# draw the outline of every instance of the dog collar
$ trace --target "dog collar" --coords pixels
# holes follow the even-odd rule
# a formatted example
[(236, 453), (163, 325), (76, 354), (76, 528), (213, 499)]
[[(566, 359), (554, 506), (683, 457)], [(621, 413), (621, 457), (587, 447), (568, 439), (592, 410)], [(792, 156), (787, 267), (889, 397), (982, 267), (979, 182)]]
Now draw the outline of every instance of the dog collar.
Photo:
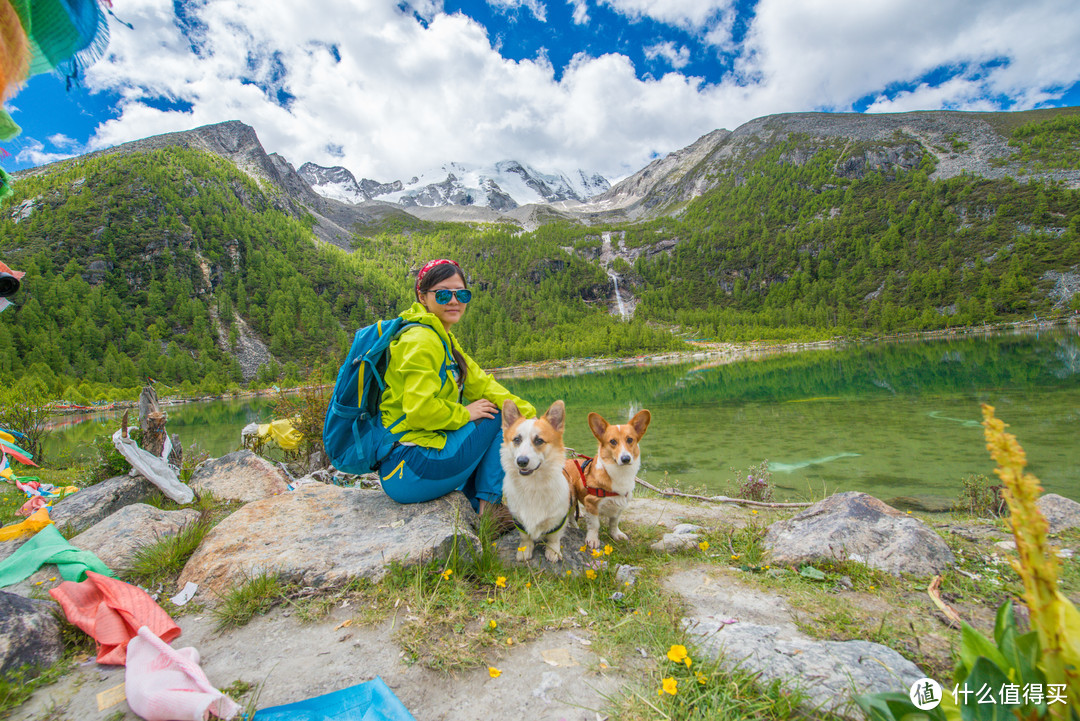
[(600, 488), (590, 487), (586, 479), (586, 471), (589, 465), (593, 462), (594, 458), (583, 456), (578, 457), (586, 460), (582, 463), (577, 459), (573, 460), (587, 494), (601, 498), (618, 496), (622, 494)]
[[(556, 526), (540, 535), (547, 535), (558, 531), (565, 525), (569, 516), (569, 507), (567, 512), (562, 519)], [(528, 531), (520, 522), (517, 518), (512, 516), (512, 519), (516, 528), (524, 534), (529, 535)]]

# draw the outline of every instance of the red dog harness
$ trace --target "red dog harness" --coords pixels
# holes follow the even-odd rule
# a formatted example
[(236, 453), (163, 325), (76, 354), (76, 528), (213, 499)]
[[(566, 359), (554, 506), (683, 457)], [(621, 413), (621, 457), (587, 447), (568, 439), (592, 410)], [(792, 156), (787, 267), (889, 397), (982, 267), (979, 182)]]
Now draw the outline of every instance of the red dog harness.
[[(574, 459), (573, 462), (578, 472), (587, 494), (602, 498), (619, 496), (620, 494), (600, 488), (596, 488), (589, 486), (586, 477), (586, 471), (589, 465), (595, 459), (581, 455)], [(580, 463), (579, 459), (584, 459), (584, 463)]]

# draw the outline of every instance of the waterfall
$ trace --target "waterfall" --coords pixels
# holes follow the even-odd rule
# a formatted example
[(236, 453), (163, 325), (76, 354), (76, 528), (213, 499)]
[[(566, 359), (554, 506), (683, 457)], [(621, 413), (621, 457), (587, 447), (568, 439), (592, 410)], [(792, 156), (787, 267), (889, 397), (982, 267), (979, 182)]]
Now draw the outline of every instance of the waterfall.
[(618, 277), (614, 271), (609, 270), (608, 275), (614, 281), (615, 298), (617, 302), (618, 311), (622, 319), (626, 319), (627, 315), (625, 307), (619, 292)]

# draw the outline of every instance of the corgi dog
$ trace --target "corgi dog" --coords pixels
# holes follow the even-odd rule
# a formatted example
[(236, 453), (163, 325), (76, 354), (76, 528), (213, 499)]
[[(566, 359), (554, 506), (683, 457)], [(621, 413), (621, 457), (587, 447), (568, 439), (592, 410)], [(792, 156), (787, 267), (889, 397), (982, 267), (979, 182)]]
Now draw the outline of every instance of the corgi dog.
[(596, 412), (588, 414), (588, 426), (599, 443), (595, 458), (582, 462), (578, 459), (567, 460), (564, 465), (564, 475), (573, 488), (576, 501), (584, 508), (587, 525), (586, 542), (591, 549), (599, 548), (599, 528), (602, 517), (609, 520), (610, 535), (617, 541), (627, 541), (627, 535), (619, 529), (619, 518), (631, 501), (637, 474), (640, 468), (640, 440), (644, 436), (651, 421), (651, 412), (643, 408), (626, 424), (612, 425)]
[(516, 556), (518, 561), (526, 561), (532, 558), (535, 542), (544, 537), (546, 558), (553, 563), (562, 560), (561, 544), (572, 502), (572, 492), (562, 471), (566, 453), (562, 437), (565, 424), (565, 407), (562, 400), (556, 400), (542, 417), (530, 419), (523, 417), (513, 401), (507, 400), (502, 407), (503, 441), (500, 453), (501, 463), (505, 474), (503, 488), (504, 500), (521, 535), (521, 545)]

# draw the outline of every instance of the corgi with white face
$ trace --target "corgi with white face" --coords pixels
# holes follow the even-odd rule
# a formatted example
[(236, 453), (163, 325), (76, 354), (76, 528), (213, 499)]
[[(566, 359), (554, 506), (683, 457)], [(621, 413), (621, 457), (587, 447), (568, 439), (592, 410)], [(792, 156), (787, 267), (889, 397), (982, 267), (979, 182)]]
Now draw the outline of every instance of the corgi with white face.
[(599, 548), (599, 529), (602, 518), (608, 520), (610, 536), (619, 542), (629, 539), (619, 528), (619, 518), (631, 501), (636, 477), (641, 465), (640, 442), (651, 421), (651, 412), (643, 409), (634, 415), (627, 424), (612, 425), (596, 412), (588, 414), (589, 427), (599, 444), (595, 458), (583, 463), (577, 459), (567, 460), (564, 465), (564, 474), (574, 490), (576, 500), (584, 508), (587, 525), (586, 542), (589, 548)]
[(562, 560), (561, 541), (565, 532), (572, 501), (571, 489), (563, 473), (565, 454), (563, 431), (565, 424), (565, 408), (562, 400), (555, 401), (542, 417), (531, 419), (522, 417), (516, 405), (508, 399), (502, 407), (503, 439), (500, 456), (504, 474), (503, 490), (504, 500), (521, 535), (521, 546), (517, 553), (517, 560), (526, 561), (532, 558), (535, 543), (543, 537), (546, 557), (551, 563)]

